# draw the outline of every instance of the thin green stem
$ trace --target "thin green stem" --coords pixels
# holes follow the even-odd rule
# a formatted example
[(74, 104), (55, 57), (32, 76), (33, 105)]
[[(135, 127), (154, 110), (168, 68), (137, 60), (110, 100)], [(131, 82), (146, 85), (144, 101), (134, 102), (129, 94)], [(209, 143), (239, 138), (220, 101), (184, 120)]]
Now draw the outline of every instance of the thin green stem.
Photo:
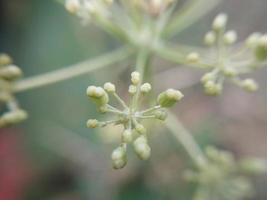
[(15, 84), (13, 88), (14, 92), (20, 92), (41, 87), (42, 87), (53, 84), (73, 78), (79, 76), (84, 75), (89, 73), (100, 69), (111, 65), (117, 62), (119, 62), (127, 58), (131, 55), (132, 51), (128, 48), (125, 47), (107, 54), (101, 56), (94, 59), (85, 61), (68, 67), (50, 72), (43, 74), (35, 76), (19, 81)]
[(117, 93), (113, 93), (114, 96), (117, 100), (123, 107), (124, 109), (128, 109), (128, 106), (126, 104), (123, 99), (121, 99)]
[(169, 113), (168, 117), (165, 124), (166, 124), (166, 126), (177, 140), (179, 141), (188, 153), (194, 162), (197, 166), (202, 166), (206, 164), (207, 162), (207, 160), (205, 156), (200, 148), (190, 133), (183, 125), (175, 115), (171, 113)]
[(161, 107), (162, 106), (159, 105), (155, 106), (151, 108), (144, 110), (138, 113), (141, 114), (146, 114), (153, 111), (160, 109)]

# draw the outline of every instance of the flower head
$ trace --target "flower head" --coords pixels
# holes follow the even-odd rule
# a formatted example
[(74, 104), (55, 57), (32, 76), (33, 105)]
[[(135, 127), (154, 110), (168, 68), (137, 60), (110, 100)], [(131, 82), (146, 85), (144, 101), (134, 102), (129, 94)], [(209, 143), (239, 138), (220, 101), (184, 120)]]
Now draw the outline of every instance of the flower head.
[[(95, 119), (89, 119), (86, 125), (90, 128), (103, 127), (109, 125), (122, 125), (124, 129), (121, 135), (121, 145), (113, 151), (111, 158), (115, 169), (123, 168), (127, 162), (127, 145), (132, 144), (135, 152), (140, 159), (147, 160), (151, 154), (151, 149), (148, 143), (147, 131), (142, 123), (144, 120), (151, 119), (165, 120), (167, 116), (165, 108), (171, 107), (176, 103), (180, 101), (183, 97), (182, 93), (179, 90), (169, 89), (158, 95), (157, 104), (154, 106), (144, 110), (138, 110), (138, 103), (140, 98), (150, 92), (152, 88), (149, 83), (142, 84), (140, 74), (134, 71), (131, 75), (131, 84), (129, 88), (129, 92), (132, 98), (130, 103), (128, 106), (123, 99), (117, 94), (115, 85), (109, 82), (104, 84), (104, 87), (89, 86), (87, 89), (87, 95), (97, 106), (98, 110), (103, 113), (110, 113), (114, 115), (114, 118), (108, 121), (99, 121)], [(121, 106), (121, 108), (117, 108), (108, 104), (112, 95), (115, 98)]]

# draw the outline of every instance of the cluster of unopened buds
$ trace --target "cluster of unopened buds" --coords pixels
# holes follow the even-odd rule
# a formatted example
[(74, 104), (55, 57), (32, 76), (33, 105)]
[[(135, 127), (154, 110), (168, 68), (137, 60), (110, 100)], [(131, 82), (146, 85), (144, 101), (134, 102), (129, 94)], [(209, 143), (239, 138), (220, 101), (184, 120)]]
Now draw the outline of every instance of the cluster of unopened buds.
[(205, 88), (205, 92), (210, 95), (217, 95), (221, 94), (223, 88), (223, 84), (226, 78), (229, 78), (232, 82), (248, 91), (252, 92), (258, 89), (258, 84), (252, 79), (241, 79), (240, 75), (250, 73), (257, 67), (266, 64), (267, 58), (267, 35), (263, 35), (258, 33), (254, 33), (250, 36), (247, 39), (243, 44), (235, 45), (237, 38), (237, 33), (233, 30), (225, 31), (228, 18), (226, 14), (219, 14), (214, 20), (212, 26), (212, 30), (207, 33), (204, 38), (204, 43), (212, 49), (211, 53), (204, 58), (200, 57), (199, 53), (195, 52), (189, 53), (187, 56), (187, 62), (193, 65), (200, 66), (207, 69), (212, 68), (212, 71), (205, 74), (201, 80)]
[(12, 60), (8, 55), (4, 54), (0, 54), (0, 104), (1, 108), (0, 123), (0, 128), (3, 127), (21, 122), (22, 121), (27, 118), (27, 113), (19, 108), (18, 104), (15, 99), (12, 92), (12, 87), (15, 80), (22, 76), (22, 71), (16, 66), (12, 64)]
[[(166, 108), (168, 108), (172, 106), (183, 98), (183, 94), (179, 90), (169, 89), (158, 95), (157, 100), (157, 104), (154, 106), (144, 110), (138, 110), (138, 102), (140, 98), (151, 91), (151, 85), (148, 83), (141, 83), (141, 78), (139, 72), (133, 72), (131, 75), (131, 84), (128, 91), (131, 96), (131, 101), (128, 106), (123, 99), (118, 96), (115, 85), (109, 82), (104, 84), (104, 87), (89, 86), (87, 90), (87, 95), (97, 106), (98, 110), (102, 113), (111, 113), (115, 115), (113, 120), (107, 121), (99, 121), (95, 119), (89, 119), (86, 125), (90, 128), (103, 127), (109, 125), (122, 125), (124, 129), (122, 133), (121, 142), (120, 146), (115, 149), (111, 155), (113, 166), (116, 169), (123, 168), (127, 163), (127, 157), (126, 153), (127, 149), (127, 144), (132, 144), (135, 152), (140, 159), (146, 160), (150, 157), (151, 151), (147, 138), (146, 129), (142, 124), (142, 120), (151, 119), (165, 120), (167, 116)], [(112, 95), (118, 102), (121, 105), (122, 109), (115, 108), (109, 104), (110, 95)]]
[(204, 200), (208, 199), (225, 200), (242, 200), (252, 195), (253, 191), (252, 185), (247, 175), (258, 175), (267, 172), (267, 166), (265, 161), (260, 159), (252, 158), (248, 158), (237, 161), (234, 158), (232, 154), (226, 151), (220, 151), (213, 147), (207, 147), (205, 152), (207, 159), (207, 164), (199, 166), (197, 171), (188, 171), (184, 174), (187, 180), (198, 184), (198, 188), (195, 195), (194, 200)]
[(100, 17), (99, 16), (107, 18), (110, 14), (108, 8), (113, 2), (113, 0), (66, 0), (65, 2), (65, 6), (67, 10), (68, 11), (72, 14), (76, 15), (81, 19), (83, 24), (86, 24), (96, 17)]

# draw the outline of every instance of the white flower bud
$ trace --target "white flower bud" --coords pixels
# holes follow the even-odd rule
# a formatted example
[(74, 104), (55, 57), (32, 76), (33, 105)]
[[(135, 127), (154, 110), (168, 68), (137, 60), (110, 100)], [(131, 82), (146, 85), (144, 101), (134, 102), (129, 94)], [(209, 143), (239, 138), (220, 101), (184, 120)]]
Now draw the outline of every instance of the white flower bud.
[(113, 93), (117, 90), (116, 89), (115, 85), (109, 82), (108, 82), (104, 84), (104, 89), (108, 92)]
[(140, 87), (140, 91), (143, 93), (147, 93), (150, 92), (152, 87), (151, 86), (149, 83), (145, 83)]
[(222, 86), (219, 84), (217, 84), (213, 81), (207, 81), (204, 85), (205, 90), (206, 94), (215, 96), (220, 95), (222, 90)]
[(90, 128), (95, 128), (99, 126), (99, 124), (98, 120), (94, 119), (89, 119), (87, 122), (87, 127)]
[(169, 107), (173, 106), (176, 102), (180, 101), (184, 96), (180, 91), (172, 89), (169, 89), (164, 92), (163, 92), (158, 96), (157, 100), (159, 105), (163, 107)]
[(5, 54), (0, 54), (0, 66), (5, 66), (11, 64), (13, 62), (11, 57), (9, 55)]
[(253, 92), (257, 90), (258, 88), (258, 84), (252, 79), (247, 79), (243, 81), (242, 80), (242, 84), (241, 82), (243, 88), (248, 91), (251, 92)]
[(127, 143), (131, 143), (133, 139), (133, 135), (132, 131), (127, 129), (128, 130), (124, 130), (122, 134), (122, 138), (123, 142)]
[(2, 123), (3, 121), (5, 125), (15, 124), (20, 122), (26, 119), (27, 119), (28, 115), (25, 111), (21, 110), (14, 110), (16, 111), (11, 111), (4, 114), (3, 115), (1, 119)]
[(258, 40), (260, 46), (267, 48), (267, 34), (264, 35), (259, 38), (259, 42)]
[(238, 72), (237, 71), (237, 70), (232, 67), (227, 67), (225, 68), (224, 68), (223, 72), (225, 76), (229, 77), (233, 77), (236, 76)]
[(259, 33), (254, 33), (252, 34), (247, 38), (246, 43), (247, 47), (251, 48), (255, 48), (258, 44), (259, 40), (261, 36), (261, 34)]
[(20, 68), (14, 65), (11, 65), (7, 66), (3, 68), (0, 69), (0, 77), (2, 77), (6, 79), (12, 79), (10, 80), (16, 79), (22, 76), (22, 72)]
[(137, 87), (134, 85), (130, 85), (128, 91), (131, 95), (134, 95), (137, 91)]
[(213, 28), (216, 32), (217, 31), (224, 29), (226, 25), (228, 18), (228, 16), (224, 13), (220, 13), (222, 14), (217, 15), (214, 20), (213, 23)]
[(197, 63), (200, 59), (200, 57), (198, 53), (194, 52), (193, 52), (189, 54), (188, 54), (186, 58), (187, 62), (192, 63)]
[(131, 75), (131, 80), (133, 85), (138, 85), (140, 82), (140, 73), (135, 71), (136, 72), (132, 72)]
[(80, 1), (78, 0), (66, 0), (65, 5), (66, 10), (72, 14), (76, 14), (79, 10), (81, 6), (80, 3)]
[(204, 38), (204, 42), (205, 44), (210, 46), (214, 44), (216, 40), (216, 34), (212, 31), (211, 31), (207, 33)]
[(139, 158), (143, 160), (147, 160), (150, 157), (151, 153), (151, 149), (147, 143), (147, 139), (143, 136), (138, 137), (133, 143), (134, 149)]
[(202, 78), (201, 77), (201, 82), (203, 83), (207, 83), (206, 82), (214, 80), (216, 77), (214, 74), (215, 73), (210, 72), (205, 74), (204, 74)]
[(115, 169), (120, 169), (124, 167), (127, 163), (126, 150), (127, 149), (123, 147), (119, 147), (117, 148), (113, 151), (111, 157), (114, 170)]
[(224, 39), (224, 43), (228, 45), (235, 43), (237, 39), (237, 35), (236, 31), (231, 30), (231, 31), (226, 32), (223, 39)]
[(100, 87), (90, 86), (87, 89), (87, 95), (99, 106), (103, 106), (107, 104), (109, 100), (109, 98), (107, 94), (104, 89)]
[(138, 133), (143, 134), (147, 133), (146, 132), (146, 128), (141, 124), (137, 124), (135, 127), (135, 129)]

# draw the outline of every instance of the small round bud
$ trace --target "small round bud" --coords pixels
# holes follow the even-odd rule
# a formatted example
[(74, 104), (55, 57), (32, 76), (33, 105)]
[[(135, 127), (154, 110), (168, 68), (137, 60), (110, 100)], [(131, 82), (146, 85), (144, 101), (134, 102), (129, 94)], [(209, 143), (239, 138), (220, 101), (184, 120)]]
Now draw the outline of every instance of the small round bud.
[(8, 65), (12, 63), (12, 59), (9, 55), (5, 54), (0, 54), (0, 66), (4, 66)]
[(234, 30), (226, 32), (223, 39), (225, 44), (230, 45), (236, 42), (237, 38), (237, 34), (236, 31), (232, 31)]
[(6, 67), (0, 69), (0, 77), (10, 80), (13, 80), (18, 78), (22, 76), (22, 72), (20, 68), (14, 65), (10, 65)]
[(98, 106), (102, 106), (107, 104), (109, 102), (109, 98), (107, 94), (104, 89), (100, 87), (90, 86), (87, 89), (87, 94)]
[(122, 138), (123, 142), (127, 143), (131, 143), (133, 139), (133, 135), (132, 131), (127, 129), (128, 130), (124, 130), (122, 134)]
[(127, 163), (126, 150), (127, 149), (123, 147), (119, 147), (117, 148), (113, 151), (111, 156), (113, 168), (116, 169), (120, 169), (124, 167)]
[(117, 90), (116, 89), (115, 85), (109, 82), (108, 82), (104, 84), (104, 89), (108, 92), (113, 93)]
[(155, 118), (163, 121), (166, 120), (167, 116), (167, 112), (164, 110), (159, 110), (154, 112)]
[(131, 95), (134, 95), (137, 91), (137, 87), (134, 85), (130, 85), (128, 91)]
[(258, 84), (252, 79), (247, 79), (243, 81), (242, 82), (241, 84), (244, 89), (250, 92), (253, 92), (257, 90), (258, 88)]
[(216, 34), (212, 31), (211, 31), (207, 33), (204, 38), (204, 42), (205, 44), (210, 46), (214, 44), (216, 40)]
[(217, 84), (213, 81), (207, 81), (204, 85), (205, 90), (206, 94), (216, 96), (221, 94), (222, 90), (222, 86), (219, 84)]
[(90, 128), (95, 128), (99, 126), (99, 124), (98, 120), (94, 119), (89, 119), (87, 122), (87, 127)]
[(194, 52), (193, 52), (189, 54), (188, 54), (186, 58), (187, 62), (192, 63), (197, 63), (200, 59), (200, 57), (198, 53)]
[(213, 26), (212, 26), (215, 31), (219, 31), (225, 28), (228, 18), (228, 16), (224, 13), (220, 13), (222, 14), (217, 15), (214, 20), (213, 22)]
[(143, 136), (138, 137), (133, 143), (134, 149), (139, 158), (143, 160), (147, 160), (150, 157), (151, 153), (151, 149), (147, 143), (147, 139)]
[(255, 55), (258, 61), (266, 61), (267, 59), (267, 35), (265, 35), (261, 36), (258, 40), (258, 45), (256, 47), (255, 51)]
[(135, 129), (138, 133), (143, 134), (147, 133), (146, 132), (146, 128), (141, 124), (137, 124), (135, 127)]
[(79, 10), (81, 6), (80, 3), (80, 1), (78, 0), (66, 0), (65, 5), (66, 10), (72, 14), (76, 14)]
[(131, 75), (131, 80), (133, 85), (138, 85), (140, 82), (140, 73), (135, 71), (136, 72), (132, 72)]
[(210, 73), (212, 72), (204, 74), (202, 78), (201, 77), (201, 82), (203, 83), (207, 83), (206, 82), (214, 80), (216, 78), (214, 74), (215, 73)]
[(256, 33), (251, 34), (247, 39), (246, 42), (246, 46), (250, 48), (255, 48), (258, 44), (259, 40), (261, 36), (261, 34), (256, 32)]
[(147, 93), (150, 92), (152, 87), (151, 86), (149, 83), (145, 83), (140, 87), (140, 91), (143, 93)]
[(230, 77), (235, 77), (237, 74), (236, 68), (235, 70), (233, 67), (227, 67), (225, 68), (224, 68), (223, 72), (225, 76)]
[(160, 106), (165, 107), (170, 107), (172, 106), (183, 98), (184, 96), (180, 91), (172, 89), (169, 89), (164, 92), (163, 92), (158, 96), (157, 101)]

